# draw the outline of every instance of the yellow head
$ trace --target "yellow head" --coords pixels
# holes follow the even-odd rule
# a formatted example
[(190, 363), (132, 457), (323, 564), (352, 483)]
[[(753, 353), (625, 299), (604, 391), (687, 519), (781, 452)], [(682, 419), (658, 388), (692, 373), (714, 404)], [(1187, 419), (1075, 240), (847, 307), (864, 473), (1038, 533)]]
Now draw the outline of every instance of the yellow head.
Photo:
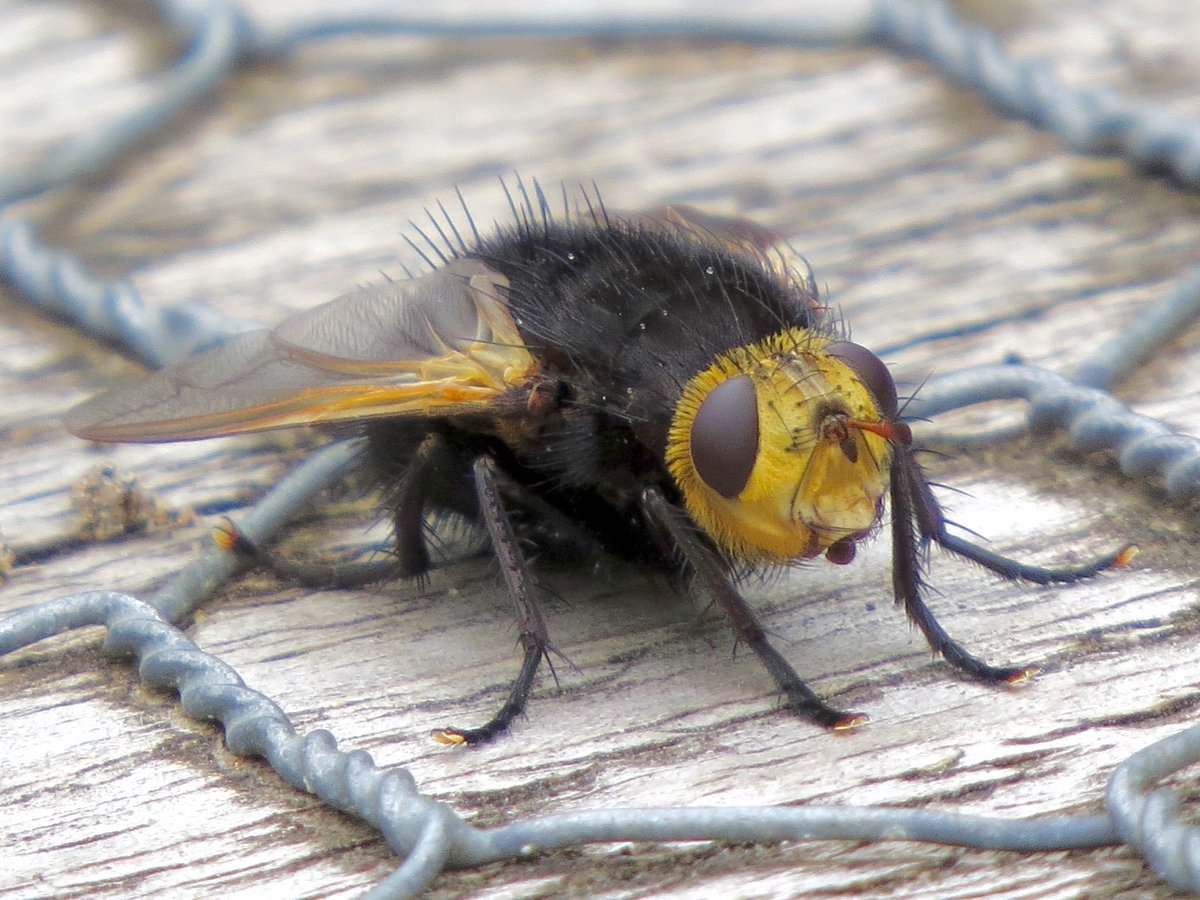
[(675, 413), (668, 438), (667, 463), (692, 517), (734, 558), (751, 562), (786, 562), (826, 554), (837, 563), (853, 558), (854, 541), (869, 531), (878, 519), (889, 480), (893, 443), (907, 444), (911, 439), (908, 428), (899, 421), (895, 386), (882, 362), (860, 345), (795, 328), (723, 354), (687, 384)]

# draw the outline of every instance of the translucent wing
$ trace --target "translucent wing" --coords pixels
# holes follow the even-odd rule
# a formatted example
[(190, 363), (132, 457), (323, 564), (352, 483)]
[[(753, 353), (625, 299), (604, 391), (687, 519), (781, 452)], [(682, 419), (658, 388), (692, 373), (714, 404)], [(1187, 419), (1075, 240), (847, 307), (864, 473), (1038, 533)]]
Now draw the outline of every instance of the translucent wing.
[(417, 278), (358, 290), (290, 318), (275, 329), (238, 334), (216, 348), (84, 403), (67, 415), (66, 426), (78, 436), (97, 441), (150, 442), (188, 440), (285, 427), (386, 416), (459, 414), (485, 411), (498, 398), (523, 385), (537, 367), (514, 325), (503, 293), (508, 281), (478, 260), (458, 259), (437, 271)]

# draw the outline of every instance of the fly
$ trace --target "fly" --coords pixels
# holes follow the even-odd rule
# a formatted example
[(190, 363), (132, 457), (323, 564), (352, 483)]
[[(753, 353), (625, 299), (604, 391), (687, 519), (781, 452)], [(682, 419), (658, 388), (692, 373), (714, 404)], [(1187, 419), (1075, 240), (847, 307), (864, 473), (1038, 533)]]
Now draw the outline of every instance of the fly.
[(509, 193), (513, 222), (484, 238), (465, 209), (469, 240), (446, 215), (428, 274), (358, 290), (286, 320), (276, 328), (239, 334), (213, 349), (86, 403), (68, 415), (70, 431), (94, 441), (182, 441), (296, 426), (354, 423), (367, 438), (367, 455), (387, 490), (399, 573), (418, 580), (431, 568), (424, 527), (427, 514), (467, 517), (485, 527), (517, 614), (523, 661), (504, 706), (478, 728), (442, 728), (434, 735), (446, 743), (482, 743), (505, 731), (524, 710), (538, 670), (553, 649), (522, 540), (583, 540), (611, 554), (678, 574), (694, 595), (723, 609), (739, 641), (753, 649), (796, 714), (834, 730), (866, 723), (866, 714), (834, 708), (815, 694), (774, 647), (733, 580), (743, 572), (823, 557), (838, 565), (851, 562), (858, 544), (879, 529), (886, 499), (890, 502), (894, 597), (937, 653), (962, 672), (985, 683), (1015, 683), (1031, 677), (1032, 667), (996, 667), (969, 653), (944, 631), (922, 599), (922, 553), (930, 541), (1007, 579), (1070, 583), (1129, 561), (1132, 546), (1076, 568), (1039, 568), (999, 556), (949, 533), (941, 510), (916, 459), (893, 379), (883, 361), (827, 323), (811, 273), (773, 234), (745, 220), (713, 217), (681, 205), (645, 214), (620, 214), (585, 194), (582, 209), (554, 215), (539, 186)]

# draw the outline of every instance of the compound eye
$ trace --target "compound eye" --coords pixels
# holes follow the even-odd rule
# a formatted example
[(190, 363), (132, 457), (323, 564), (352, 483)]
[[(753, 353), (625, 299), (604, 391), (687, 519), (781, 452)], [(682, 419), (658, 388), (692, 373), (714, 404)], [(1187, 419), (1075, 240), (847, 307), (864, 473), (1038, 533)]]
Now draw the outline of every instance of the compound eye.
[(895, 421), (899, 415), (899, 404), (895, 384), (885, 364), (874, 354), (861, 345), (847, 341), (835, 341), (825, 347), (825, 352), (841, 360), (854, 372), (873, 397), (881, 417), (889, 421)]
[(708, 486), (723, 497), (733, 498), (743, 490), (749, 479), (757, 458), (759, 445), (758, 413), (754, 382), (749, 375), (737, 375), (718, 385), (703, 399), (692, 423), (690, 442), (691, 455), (695, 471)]

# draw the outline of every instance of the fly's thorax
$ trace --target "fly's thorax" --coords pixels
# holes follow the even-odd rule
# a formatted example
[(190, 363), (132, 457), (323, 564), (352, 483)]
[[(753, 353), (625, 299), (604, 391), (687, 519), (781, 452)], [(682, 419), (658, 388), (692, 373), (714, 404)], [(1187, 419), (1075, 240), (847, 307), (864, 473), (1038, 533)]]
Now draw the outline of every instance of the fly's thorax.
[(722, 355), (687, 384), (675, 412), (668, 439), (667, 464), (682, 493), (690, 515), (733, 557), (747, 561), (784, 562), (826, 554), (841, 563), (853, 555), (853, 542), (871, 529), (880, 515), (892, 457), (892, 441), (906, 442), (907, 428), (897, 422), (895, 390), (883, 364), (863, 348), (810, 330), (792, 329)]

